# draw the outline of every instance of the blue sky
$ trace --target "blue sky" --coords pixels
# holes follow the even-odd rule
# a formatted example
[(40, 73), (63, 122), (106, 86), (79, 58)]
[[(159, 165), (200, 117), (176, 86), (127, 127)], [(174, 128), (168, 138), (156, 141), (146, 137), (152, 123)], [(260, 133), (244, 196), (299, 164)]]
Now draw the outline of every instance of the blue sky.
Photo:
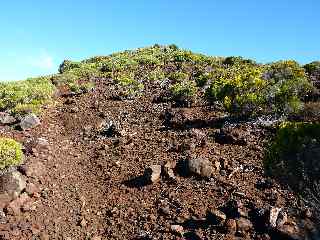
[(95, 55), (105, 55), (118, 51), (151, 45), (155, 43), (164, 44), (174, 43), (181, 47), (210, 55), (221, 56), (239, 55), (255, 59), (260, 62), (268, 62), (283, 59), (294, 59), (302, 63), (320, 59), (320, 0), (270, 0), (266, 1), (250, 0), (175, 0), (127, 0), (117, 1), (97, 0), (87, 1), (81, 0), (73, 1), (63, 0), (48, 1), (38, 0), (26, 1), (12, 0), (1, 2), (0, 11), (0, 80), (16, 80), (34, 76), (56, 72), (58, 66), (63, 59), (80, 60)]

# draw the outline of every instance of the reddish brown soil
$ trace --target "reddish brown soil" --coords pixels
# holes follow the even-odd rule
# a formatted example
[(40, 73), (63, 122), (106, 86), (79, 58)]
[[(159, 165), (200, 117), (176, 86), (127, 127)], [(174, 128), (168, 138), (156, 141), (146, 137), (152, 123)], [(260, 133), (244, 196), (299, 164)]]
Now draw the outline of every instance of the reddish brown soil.
[[(42, 124), (30, 131), (25, 132), (3, 129), (2, 135), (10, 135), (22, 141), (30, 137), (43, 137), (51, 143), (48, 151), (36, 151), (26, 156), (25, 164), (42, 163), (46, 172), (40, 176), (29, 177), (27, 181), (36, 183), (41, 189), (40, 197), (36, 201), (36, 209), (12, 216), (8, 214), (8, 223), (1, 225), (0, 230), (4, 239), (101, 239), (151, 239), (183, 239), (171, 230), (171, 224), (181, 224), (186, 232), (185, 239), (228, 239), (225, 231), (205, 219), (210, 209), (222, 207), (233, 198), (243, 205), (244, 211), (272, 206), (282, 207), (287, 210), (290, 219), (296, 220), (301, 206), (295, 195), (287, 189), (273, 182), (273, 187), (266, 189), (257, 189), (257, 182), (265, 178), (263, 167), (263, 144), (269, 131), (242, 124), (236, 130), (247, 139), (245, 144), (219, 144), (212, 136), (216, 130), (212, 125), (216, 114), (207, 107), (199, 107), (169, 110), (174, 114), (181, 114), (177, 117), (183, 127), (183, 118), (192, 118), (205, 120), (206, 124), (195, 124), (185, 128), (175, 129), (163, 126), (165, 109), (170, 109), (170, 103), (152, 103), (152, 88), (142, 97), (131, 100), (116, 101), (111, 99), (112, 93), (106, 83), (99, 83), (93, 92), (77, 96), (57, 99), (57, 105), (44, 110), (42, 117)], [(138, 179), (150, 164), (164, 164), (168, 161), (180, 161), (189, 157), (200, 157), (207, 158), (212, 162), (227, 163), (224, 173), (218, 172), (210, 179), (202, 179), (192, 176), (184, 176), (177, 172), (177, 181), (164, 179), (154, 184), (145, 184)], [(121, 136), (102, 138), (98, 133), (99, 124), (103, 119), (111, 120), (117, 124)], [(242, 239), (258, 239), (265, 230), (257, 227)], [(202, 133), (206, 136), (200, 145), (199, 137)], [(237, 171), (232, 171), (238, 167), (242, 168)]]

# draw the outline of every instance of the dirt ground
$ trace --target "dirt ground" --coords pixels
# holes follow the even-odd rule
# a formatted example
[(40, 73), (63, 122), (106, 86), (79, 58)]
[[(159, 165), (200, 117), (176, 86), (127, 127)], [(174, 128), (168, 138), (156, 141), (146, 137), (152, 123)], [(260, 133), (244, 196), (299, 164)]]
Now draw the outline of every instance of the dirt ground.
[[(223, 134), (221, 129), (222, 116), (207, 106), (196, 106), (188, 108), (173, 108), (170, 103), (153, 102), (155, 89), (149, 88), (144, 96), (130, 100), (117, 100), (107, 82), (100, 80), (92, 92), (76, 96), (59, 97), (55, 106), (46, 107), (41, 118), (41, 125), (29, 131), (24, 132), (5, 127), (1, 128), (1, 135), (13, 137), (23, 142), (31, 138), (45, 138), (49, 143), (48, 149), (34, 149), (26, 153), (25, 164), (19, 170), (33, 166), (34, 170), (33, 174), (27, 177), (28, 184), (33, 183), (39, 188), (39, 194), (33, 197), (33, 209), (15, 214), (7, 214), (6, 223), (0, 224), (0, 239), (126, 239), (294, 239), (291, 234), (283, 235), (267, 227), (259, 214), (273, 207), (282, 208), (288, 215), (288, 222), (296, 226), (311, 226), (313, 221), (302, 217), (305, 206), (290, 189), (265, 176), (263, 164), (264, 146), (272, 131), (250, 123), (231, 124)], [(208, 159), (214, 165), (215, 173), (208, 178), (185, 174), (183, 163), (190, 158)], [(246, 230), (234, 233), (233, 228), (216, 220), (213, 211), (218, 208), (225, 213), (228, 219), (237, 219), (230, 204), (237, 204), (240, 213), (253, 225)], [(146, 169), (152, 165), (165, 165), (168, 161), (178, 163), (174, 170), (175, 180), (164, 176), (157, 183), (149, 183), (142, 177)], [(112, 132), (102, 132), (103, 127), (111, 121), (115, 127)], [(302, 227), (297, 236), (307, 236), (306, 227)], [(225, 133), (229, 128), (232, 137)]]

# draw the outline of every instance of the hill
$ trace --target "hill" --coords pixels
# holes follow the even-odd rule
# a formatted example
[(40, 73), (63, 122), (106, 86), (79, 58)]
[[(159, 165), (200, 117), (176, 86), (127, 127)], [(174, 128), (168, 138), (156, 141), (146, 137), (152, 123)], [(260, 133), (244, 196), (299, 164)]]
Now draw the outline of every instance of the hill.
[(176, 45), (164, 46), (155, 46), (90, 58), (79, 62), (65, 60), (61, 65), (57, 74), (17, 82), (0, 84), (0, 134), (0, 211), (0, 236), (4, 239), (263, 239), (317, 239), (319, 214), (319, 170), (320, 146), (319, 103), (320, 61), (301, 66), (291, 59), (263, 65), (240, 57), (212, 57), (180, 49)]

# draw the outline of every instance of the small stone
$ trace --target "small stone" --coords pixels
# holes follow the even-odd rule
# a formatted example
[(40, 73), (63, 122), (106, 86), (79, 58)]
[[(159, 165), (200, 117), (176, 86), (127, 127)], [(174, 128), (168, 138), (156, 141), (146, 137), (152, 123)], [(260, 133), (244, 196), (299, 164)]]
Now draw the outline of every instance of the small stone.
[(17, 121), (14, 117), (9, 114), (5, 112), (0, 112), (0, 125), (11, 125), (17, 122)]
[(229, 220), (226, 220), (225, 224), (225, 228), (226, 232), (231, 234), (235, 234), (237, 229), (237, 225), (236, 220), (232, 219), (227, 219)]
[(39, 118), (35, 115), (34, 114), (30, 114), (28, 115), (23, 118), (22, 119), (20, 123), (20, 126), (22, 130), (27, 130), (33, 128), (37, 126), (41, 123)]
[(277, 222), (278, 216), (281, 210), (281, 208), (273, 207), (271, 207), (270, 212), (269, 218), (269, 222), (268, 223), (270, 227), (275, 228), (276, 228), (277, 224)]
[(152, 181), (150, 182), (155, 183), (159, 181), (161, 176), (161, 166), (159, 165), (152, 165), (146, 170), (145, 175), (149, 181)]
[(100, 125), (99, 123), (100, 130), (100, 134), (105, 137), (113, 137), (120, 134), (116, 125), (113, 121), (102, 121)]
[(6, 216), (2, 209), (0, 207), (0, 224), (5, 224), (7, 221)]
[(22, 193), (18, 198), (11, 202), (10, 203), (7, 207), (8, 212), (13, 213), (11, 214), (16, 215), (20, 214), (20, 210), (25, 202), (29, 201), (30, 199), (30, 198), (26, 193)]
[(303, 217), (306, 218), (311, 218), (312, 217), (312, 213), (310, 209), (308, 208), (304, 210), (303, 213)]
[(279, 235), (277, 239), (284, 239), (297, 240), (301, 240), (305, 239), (304, 236), (300, 236), (299, 230), (297, 226), (293, 225), (283, 225), (277, 229)]
[(242, 218), (237, 219), (237, 230), (240, 232), (246, 232), (250, 231), (253, 227), (253, 225), (250, 220), (249, 220), (245, 218), (241, 217)]
[(41, 232), (40, 235), (40, 240), (49, 240), (50, 239), (48, 234), (44, 232)]
[(173, 170), (176, 166), (176, 162), (170, 161), (168, 161), (164, 166), (164, 172), (167, 177), (171, 179), (175, 179), (174, 171)]
[(87, 221), (83, 218), (80, 222), (80, 226), (85, 227), (87, 225)]
[(44, 164), (38, 161), (29, 161), (24, 167), (24, 171), (26, 176), (30, 177), (37, 178), (44, 176), (45, 172), (46, 172), (46, 168), (45, 168)]
[(215, 169), (218, 173), (220, 171), (221, 167), (221, 165), (219, 161), (215, 161), (214, 166), (215, 164)]
[(211, 218), (210, 214), (211, 215), (213, 216), (215, 221), (217, 220), (219, 222), (224, 222), (227, 218), (226, 214), (221, 211), (217, 209), (211, 209), (209, 212), (209, 218)]
[(33, 183), (28, 183), (26, 187), (26, 191), (29, 195), (33, 196), (40, 192), (40, 190), (38, 186), (37, 186)]
[(287, 218), (287, 213), (283, 211), (280, 211), (280, 212), (277, 219), (276, 223), (277, 227), (280, 227), (286, 223), (288, 219)]
[(163, 213), (165, 215), (169, 215), (170, 213), (170, 208), (167, 204), (167, 206), (160, 208), (162, 214)]
[(170, 226), (171, 230), (172, 231), (175, 233), (179, 233), (177, 234), (183, 235), (184, 229), (181, 225), (172, 225)]
[(91, 239), (94, 240), (102, 240), (102, 237), (100, 236), (95, 236)]
[(0, 194), (7, 194), (12, 198), (14, 198), (18, 196), (21, 192), (21, 191), (25, 189), (26, 185), (25, 179), (24, 178), (19, 171), (12, 171), (0, 176)]
[(188, 169), (190, 173), (198, 175), (202, 177), (206, 177), (207, 178), (211, 177), (214, 171), (213, 165), (209, 160), (200, 158), (192, 158), (187, 161), (187, 163)]
[(12, 199), (7, 193), (2, 193), (4, 194), (0, 194), (0, 209), (4, 209), (10, 202)]

